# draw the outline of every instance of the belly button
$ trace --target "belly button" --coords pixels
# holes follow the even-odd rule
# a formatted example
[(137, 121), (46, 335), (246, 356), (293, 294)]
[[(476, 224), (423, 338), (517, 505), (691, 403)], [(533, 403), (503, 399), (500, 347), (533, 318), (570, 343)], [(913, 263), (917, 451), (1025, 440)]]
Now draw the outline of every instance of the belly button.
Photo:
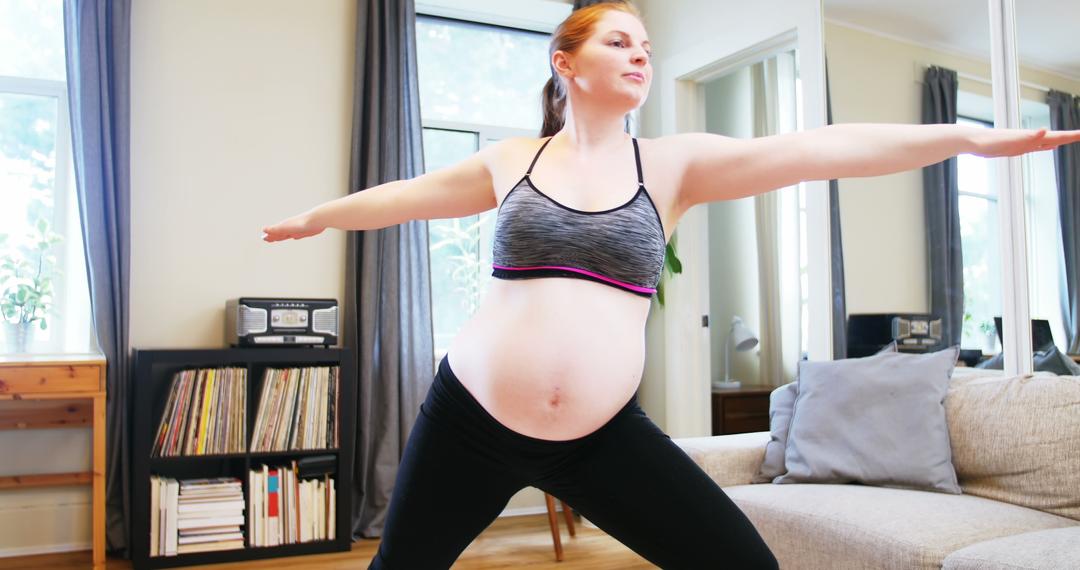
[(560, 403), (560, 396), (557, 387), (549, 399), (549, 405), (552, 407), (557, 407)]

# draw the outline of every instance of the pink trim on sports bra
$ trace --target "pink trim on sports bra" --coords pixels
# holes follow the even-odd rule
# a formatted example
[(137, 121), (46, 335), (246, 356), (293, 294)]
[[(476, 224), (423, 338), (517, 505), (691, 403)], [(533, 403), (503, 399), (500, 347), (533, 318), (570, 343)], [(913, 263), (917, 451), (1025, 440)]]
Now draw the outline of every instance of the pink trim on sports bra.
[(592, 272), (578, 268), (562, 266), (541, 266), (519, 267), (509, 267), (492, 264), (495, 269), (512, 270), (552, 269), (560, 269), (588, 275), (633, 290), (641, 292), (650, 293), (657, 292), (654, 288), (643, 287), (617, 280)]

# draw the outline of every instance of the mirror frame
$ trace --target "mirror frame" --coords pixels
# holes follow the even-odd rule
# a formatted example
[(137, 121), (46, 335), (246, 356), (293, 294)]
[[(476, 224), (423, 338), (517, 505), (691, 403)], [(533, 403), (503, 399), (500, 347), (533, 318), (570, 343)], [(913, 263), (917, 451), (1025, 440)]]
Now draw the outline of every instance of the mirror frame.
[[(1031, 328), (1017, 324), (1030, 322), (1030, 310), (1028, 284), (1027, 236), (1021, 156), (996, 158), (999, 224), (1001, 238), (1002, 346), (1005, 376), (1013, 376), (1032, 373), (1033, 368)], [(991, 58), (995, 128), (1021, 128), (1019, 70), (1016, 48), (1015, 0), (988, 0), (990, 18)]]

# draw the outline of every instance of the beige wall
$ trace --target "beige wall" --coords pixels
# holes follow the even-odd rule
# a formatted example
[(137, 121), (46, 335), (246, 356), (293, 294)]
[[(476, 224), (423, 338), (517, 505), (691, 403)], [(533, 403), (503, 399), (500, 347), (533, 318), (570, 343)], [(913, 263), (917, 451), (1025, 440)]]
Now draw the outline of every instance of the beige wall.
[[(848, 313), (928, 311), (928, 300), (921, 169), (879, 177), (842, 179), (839, 184)], [(834, 123), (921, 123), (921, 88), (916, 63), (934, 64), (989, 80), (991, 76), (990, 62), (926, 47), (826, 21), (825, 36)], [(1021, 72), (1021, 79), (1080, 94), (1080, 82), (1025, 67)], [(961, 77), (958, 89), (991, 97), (990, 85)], [(1044, 102), (1046, 94), (1025, 87), (1021, 97)]]
[[(260, 240), (261, 227), (326, 200), (347, 194), (356, 5), (353, 0), (296, 1), (292, 0), (183, 0), (141, 0), (134, 3), (131, 22), (132, 228), (131, 344), (138, 348), (224, 347), (224, 300), (238, 296), (281, 295), (343, 298), (345, 233), (333, 230), (307, 240), (269, 244)], [(89, 488), (63, 488), (0, 493), (0, 555), (90, 548)], [(0, 434), (0, 450), (18, 454), (19, 465), (1, 469), (36, 472), (80, 471), (89, 468), (89, 430), (34, 430)]]

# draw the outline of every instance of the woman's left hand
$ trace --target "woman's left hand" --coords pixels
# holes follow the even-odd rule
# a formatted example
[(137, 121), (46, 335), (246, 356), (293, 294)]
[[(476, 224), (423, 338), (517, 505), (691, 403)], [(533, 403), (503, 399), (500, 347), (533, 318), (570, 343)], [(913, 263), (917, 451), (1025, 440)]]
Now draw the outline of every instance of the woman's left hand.
[(972, 135), (973, 148), (970, 153), (978, 156), (990, 157), (1014, 156), (1032, 152), (1050, 150), (1061, 145), (1080, 141), (1080, 130), (1062, 131), (1049, 131), (1045, 128), (1036, 130), (1030, 129), (1018, 129), (989, 128), (980, 130)]

